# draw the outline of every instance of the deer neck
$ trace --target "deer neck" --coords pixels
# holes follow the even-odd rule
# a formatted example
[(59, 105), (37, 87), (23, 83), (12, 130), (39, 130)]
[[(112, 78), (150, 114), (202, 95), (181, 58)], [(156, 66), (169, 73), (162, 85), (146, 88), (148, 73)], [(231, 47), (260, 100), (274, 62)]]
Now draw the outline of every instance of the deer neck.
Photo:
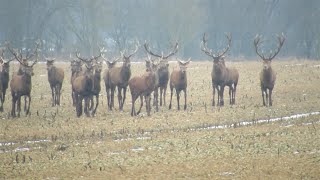
[(181, 69), (179, 72), (180, 76), (179, 74), (180, 78), (180, 82), (185, 82), (187, 79), (187, 75), (186, 70), (184, 73)]
[(265, 69), (262, 70), (263, 76), (264, 79), (268, 81), (272, 80), (274, 73), (273, 74), (273, 70), (270, 65), (269, 68)]
[(31, 83), (31, 75), (27, 74), (28, 73), (24, 73), (20, 76), (22, 76), (23, 81), (27, 83)]
[(121, 73), (122, 80), (125, 82), (127, 82), (130, 78), (131, 74), (131, 70), (130, 67), (124, 66), (122, 66), (121, 70), (120, 74)]

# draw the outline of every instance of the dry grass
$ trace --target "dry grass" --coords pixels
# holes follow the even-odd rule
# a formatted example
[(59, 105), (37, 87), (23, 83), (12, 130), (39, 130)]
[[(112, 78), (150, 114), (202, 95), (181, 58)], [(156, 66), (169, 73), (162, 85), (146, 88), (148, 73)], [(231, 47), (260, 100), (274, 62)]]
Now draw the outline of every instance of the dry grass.
[[(11, 145), (0, 145), (0, 178), (17, 178), (21, 179), (40, 178), (75, 178), (83, 177), (91, 179), (111, 177), (139, 179), (144, 178), (154, 178), (163, 179), (171, 178), (246, 179), (283, 179), (318, 179), (320, 175), (320, 145), (318, 129), (320, 128), (320, 115), (311, 116), (290, 121), (281, 121), (273, 123), (258, 124), (254, 126), (211, 130), (196, 129), (216, 124), (236, 124), (242, 121), (251, 121), (308, 112), (320, 111), (320, 62), (312, 61), (274, 61), (273, 66), (277, 73), (277, 80), (273, 95), (274, 106), (270, 108), (262, 106), (261, 94), (259, 84), (259, 72), (261, 68), (261, 62), (245, 62), (231, 63), (226, 65), (236, 67), (240, 74), (238, 89), (236, 96), (236, 105), (232, 106), (227, 105), (222, 108), (211, 108), (211, 85), (210, 74), (212, 66), (212, 62), (191, 63), (188, 72), (188, 106), (187, 111), (177, 111), (175, 93), (173, 99), (173, 110), (169, 111), (167, 107), (161, 107), (158, 113), (152, 113), (151, 117), (145, 116), (145, 107), (142, 115), (134, 118), (130, 117), (131, 99), (129, 91), (123, 112), (107, 112), (105, 91), (103, 87), (100, 104), (96, 118), (76, 117), (75, 109), (71, 105), (69, 64), (60, 64), (66, 71), (66, 77), (63, 87), (61, 107), (55, 108), (51, 107), (51, 95), (44, 64), (36, 65), (35, 75), (33, 81), (31, 116), (14, 119), (8, 118), (11, 104), (11, 99), (9, 90), (5, 105), (5, 112), (1, 114), (0, 131), (0, 142), (16, 142)], [(139, 64), (132, 64), (133, 75), (140, 74), (145, 65)], [(47, 142), (27, 142), (27, 140), (39, 140), (46, 138)], [(225, 94), (225, 103), (230, 102), (226, 89)], [(167, 91), (167, 106), (171, 92)], [(31, 148), (27, 151), (21, 151), (21, 148)], [(177, 64), (170, 64), (170, 70)]]

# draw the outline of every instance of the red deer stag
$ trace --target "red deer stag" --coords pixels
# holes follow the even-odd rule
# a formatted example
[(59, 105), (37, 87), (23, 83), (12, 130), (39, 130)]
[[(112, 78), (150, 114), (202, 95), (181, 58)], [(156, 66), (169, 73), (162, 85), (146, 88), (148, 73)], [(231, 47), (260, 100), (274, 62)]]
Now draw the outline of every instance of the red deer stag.
[(16, 58), (14, 58), (7, 60), (4, 59), (4, 49), (3, 49), (0, 56), (0, 61), (2, 69), (1, 68), (0, 74), (0, 78), (2, 90), (1, 93), (2, 99), (1, 104), (0, 111), (3, 112), (3, 105), (5, 100), (6, 92), (6, 91), (8, 87), (9, 82), (9, 78), (10, 62), (15, 59)]
[(31, 78), (32, 75), (33, 77), (33, 66), (37, 63), (38, 59), (37, 51), (38, 51), (39, 44), (38, 42), (35, 51), (31, 56), (27, 56), (26, 60), (32, 58), (30, 57), (36, 56), (36, 60), (30, 65), (26, 64), (21, 54), (19, 55), (13, 50), (8, 46), (9, 51), (12, 53), (15, 58), (20, 64), (21, 65), (20, 70), (22, 72), (13, 74), (12, 78), (10, 82), (10, 85), (12, 97), (12, 106), (11, 115), (12, 117), (16, 117), (16, 107), (17, 105), (18, 117), (20, 116), (21, 106), (21, 96), (26, 96), (28, 99), (28, 105), (26, 109), (26, 115), (28, 115), (30, 111), (31, 95), (30, 95), (32, 87)]
[(190, 63), (191, 59), (191, 58), (186, 62), (185, 62), (178, 60), (179, 65), (179, 69), (174, 69), (170, 77), (170, 89), (171, 93), (170, 100), (169, 109), (171, 109), (172, 99), (173, 93), (173, 89), (175, 89), (177, 98), (177, 105), (179, 111), (180, 109), (180, 92), (183, 91), (184, 93), (184, 100), (185, 98), (184, 105), (184, 110), (186, 110), (187, 106), (186, 101), (187, 103), (187, 72), (186, 74), (187, 65)]
[[(81, 61), (77, 59), (73, 59), (72, 61), (71, 59), (71, 78), (70, 80), (71, 86), (75, 78), (81, 74), (82, 72), (82, 63)], [(72, 98), (73, 106), (76, 106), (76, 100), (75, 93), (72, 87)]]
[(213, 60), (213, 66), (211, 74), (212, 80), (212, 87), (213, 89), (212, 94), (213, 92), (212, 106), (216, 105), (215, 104), (215, 89), (217, 89), (218, 93), (218, 100), (217, 105), (219, 106), (223, 106), (224, 102), (223, 98), (224, 88), (226, 84), (227, 74), (227, 69), (223, 62), (221, 60), (226, 52), (230, 49), (231, 39), (231, 35), (227, 34), (226, 35), (226, 36), (228, 40), (228, 44), (227, 46), (222, 52), (218, 53), (213, 53), (212, 49), (208, 49), (207, 44), (207, 38), (206, 33), (204, 33), (201, 45), (201, 49), (206, 55), (210, 56)]
[[(227, 67), (226, 66), (227, 74), (225, 85), (229, 87), (229, 93), (230, 105), (234, 105), (235, 103), (235, 99), (237, 86), (239, 77), (239, 73), (238, 70), (232, 67), (231, 68)], [(225, 66), (225, 61), (223, 56), (221, 59), (222, 64)]]
[(105, 70), (103, 77), (105, 84), (106, 91), (107, 97), (107, 102), (108, 110), (113, 110), (110, 108), (114, 106), (114, 105), (113, 101), (111, 105), (111, 101), (110, 95), (111, 88), (110, 71), (111, 69), (115, 67), (116, 64), (120, 58), (115, 59), (117, 60), (111, 61), (107, 60), (103, 55), (102, 57), (105, 61), (107, 63), (108, 69)]
[(154, 95), (155, 103), (159, 102), (158, 101), (158, 88), (160, 88), (160, 106), (162, 106), (162, 103), (165, 107), (166, 103), (166, 91), (169, 79), (169, 68), (168, 58), (172, 56), (177, 53), (178, 49), (178, 42), (176, 42), (173, 49), (172, 50), (168, 55), (164, 56), (163, 53), (160, 55), (152, 52), (149, 47), (149, 44), (145, 42), (144, 46), (147, 53), (153, 56), (160, 58), (160, 61), (158, 69), (156, 73), (158, 74), (159, 80), (158, 86), (156, 88)]
[(91, 105), (90, 109), (92, 113), (90, 114), (93, 116), (95, 115), (97, 108), (99, 104), (99, 97), (101, 89), (101, 77), (102, 65), (102, 61), (98, 61), (98, 59), (94, 59), (94, 68), (93, 79), (93, 83), (92, 96), (95, 96), (96, 101), (96, 105), (95, 106), (93, 110), (93, 108), (94, 100), (93, 102), (93, 97), (90, 98), (91, 104)]
[[(265, 107), (268, 103), (269, 100), (269, 106), (272, 106), (272, 91), (274, 87), (276, 79), (276, 74), (274, 70), (273, 70), (271, 66), (271, 62), (276, 56), (280, 51), (282, 46), (283, 46), (285, 39), (284, 35), (282, 34), (281, 36), (277, 36), (278, 40), (278, 46), (275, 52), (270, 51), (269, 57), (264, 56), (258, 49), (259, 44), (261, 44), (260, 36), (258, 35), (255, 37), (254, 42), (255, 49), (256, 53), (263, 61), (263, 68), (261, 72), (260, 73), (260, 83), (262, 94), (263, 104)], [(266, 96), (266, 103), (265, 101), (265, 97), (263, 96)], [(269, 90), (269, 95), (267, 91), (267, 90)]]
[(47, 63), (48, 79), (50, 86), (52, 94), (52, 106), (60, 105), (61, 90), (64, 78), (64, 70), (61, 68), (55, 66), (54, 63), (55, 59), (53, 58), (45, 58)]
[(115, 67), (110, 69), (109, 72), (110, 77), (111, 93), (111, 98), (110, 109), (112, 110), (114, 103), (114, 93), (116, 86), (118, 90), (118, 94), (119, 110), (122, 111), (123, 111), (123, 106), (126, 98), (126, 94), (129, 78), (130, 80), (131, 74), (131, 62), (130, 58), (138, 51), (138, 45), (137, 43), (135, 50), (131, 54), (127, 56), (123, 53), (121, 53), (121, 54), (123, 58), (123, 63), (121, 67)]
[[(129, 86), (131, 94), (132, 100), (131, 116), (135, 116), (140, 113), (141, 109), (143, 105), (143, 97), (145, 97), (145, 99), (147, 115), (150, 116), (151, 106), (150, 102), (151, 100), (151, 94), (154, 90), (156, 85), (156, 73), (158, 66), (159, 65), (153, 63), (152, 68), (148, 69), (151, 70), (146, 72), (141, 76), (136, 76), (130, 79), (129, 82)], [(135, 101), (136, 101), (139, 96), (140, 98), (141, 104), (138, 112), (135, 111)]]
[(87, 117), (90, 117), (90, 114), (89, 109), (90, 111), (89, 102), (90, 98), (92, 95), (94, 84), (93, 76), (94, 66), (93, 60), (94, 60), (98, 59), (101, 55), (101, 50), (99, 55), (90, 59), (88, 57), (87, 59), (80, 57), (80, 53), (76, 53), (77, 58), (83, 62), (84, 62), (85, 66), (86, 66), (86, 70), (77, 76), (75, 78), (72, 82), (72, 86), (76, 100), (76, 107), (77, 117), (81, 116), (83, 111), (82, 110), (83, 106), (82, 105), (83, 99), (84, 101), (84, 111)]

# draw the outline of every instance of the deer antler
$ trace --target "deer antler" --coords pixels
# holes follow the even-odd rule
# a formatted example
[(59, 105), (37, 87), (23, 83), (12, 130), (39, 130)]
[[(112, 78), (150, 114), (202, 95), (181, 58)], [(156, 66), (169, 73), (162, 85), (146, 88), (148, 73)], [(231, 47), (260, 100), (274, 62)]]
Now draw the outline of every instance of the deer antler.
[(228, 44), (226, 48), (221, 52), (216, 55), (217, 54), (213, 53), (212, 49), (208, 49), (207, 44), (208, 39), (206, 33), (204, 33), (202, 41), (202, 46), (200, 46), (201, 50), (207, 55), (213, 58), (214, 59), (220, 59), (230, 48), (231, 43), (232, 39), (231, 35), (230, 33), (226, 34), (225, 34), (228, 40)]
[(172, 51), (166, 56), (163, 55), (163, 53), (162, 51), (162, 55), (159, 55), (152, 52), (149, 47), (149, 44), (145, 41), (144, 45), (145, 49), (147, 52), (149, 54), (156, 57), (163, 59), (167, 59), (171, 56), (172, 56), (177, 53), (178, 49), (178, 42), (176, 42)]
[(28, 50), (25, 60), (27, 61), (34, 56), (37, 56), (38, 55), (38, 51), (40, 44), (39, 40), (38, 42), (37, 40), (35, 47), (34, 52), (30, 54), (30, 53)]
[(283, 46), (285, 39), (284, 35), (282, 32), (281, 36), (277, 35), (278, 43), (277, 49), (276, 49), (273, 54), (273, 51), (270, 51), (269, 57), (265, 57), (263, 54), (258, 51), (259, 45), (260, 44), (262, 43), (260, 38), (262, 37), (260, 35), (256, 35), (255, 40), (254, 38), (254, 43), (256, 54), (259, 55), (262, 60), (266, 61), (270, 61), (275, 58), (275, 57), (280, 51), (282, 46)]
[(136, 54), (139, 48), (139, 44), (138, 42), (135, 46), (135, 49), (133, 53), (132, 52), (129, 56), (125, 56), (124, 54), (122, 55), (126, 57), (126, 59), (132, 58), (131, 57), (135, 54)]
[(76, 52), (76, 57), (80, 60), (84, 62), (88, 62), (86, 60), (80, 57), (80, 53), (78, 52)]

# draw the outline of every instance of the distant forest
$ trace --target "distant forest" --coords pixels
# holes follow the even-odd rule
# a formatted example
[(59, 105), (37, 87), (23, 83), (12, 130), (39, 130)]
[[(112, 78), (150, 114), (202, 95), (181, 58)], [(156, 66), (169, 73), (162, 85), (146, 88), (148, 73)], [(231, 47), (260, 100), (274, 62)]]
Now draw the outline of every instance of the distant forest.
[[(78, 50), (83, 54), (88, 56), (94, 55), (99, 50), (99, 46), (104, 46), (108, 51), (107, 56), (117, 56), (121, 50), (133, 48), (138, 41), (142, 46), (145, 41), (149, 42), (151, 48), (156, 52), (167, 51), (174, 42), (179, 41), (179, 51), (177, 55), (182, 58), (191, 57), (196, 60), (208, 59), (200, 49), (200, 43), (204, 32), (208, 34), (208, 46), (214, 50), (218, 51), (225, 48), (227, 41), (224, 33), (231, 33), (232, 37), (231, 49), (227, 55), (236, 58), (257, 58), (254, 50), (253, 41), (256, 34), (262, 34), (264, 41), (264, 50), (268, 51), (275, 48), (277, 42), (274, 34), (284, 33), (286, 40), (279, 57), (286, 57), (316, 59), (320, 59), (320, 0), (314, 0), (182, 0), (1, 0), (0, 13), (0, 43), (2, 47), (5, 41), (9, 41), (12, 47), (19, 48), (26, 50), (33, 47), (35, 40), (40, 39), (42, 43), (42, 53), (47, 56), (51, 56), (67, 58), (70, 54)], [(145, 57), (145, 52), (141, 47), (138, 57)]]

